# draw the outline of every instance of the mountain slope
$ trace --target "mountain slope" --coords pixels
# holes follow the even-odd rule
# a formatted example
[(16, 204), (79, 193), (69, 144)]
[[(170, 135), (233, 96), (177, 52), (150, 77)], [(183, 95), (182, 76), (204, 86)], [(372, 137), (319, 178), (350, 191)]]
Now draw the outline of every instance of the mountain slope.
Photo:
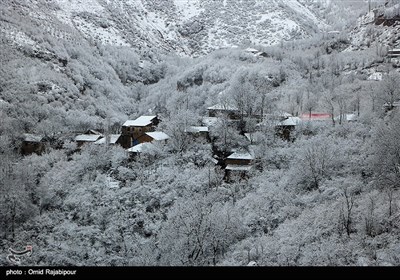
[[(129, 0), (125, 1), (113, 0), (55, 0), (51, 1), (35, 0), (25, 1), (2, 1), (2, 10), (12, 18), (16, 13), (23, 20), (10, 23), (14, 29), (19, 29), (23, 25), (29, 24), (38, 26), (49, 35), (62, 39), (72, 39), (81, 36), (94, 42), (119, 46), (129, 46), (141, 52), (175, 52), (182, 55), (195, 55), (206, 54), (213, 50), (226, 46), (256, 44), (269, 45), (296, 38), (305, 38), (327, 27), (319, 12), (315, 10), (314, 2), (293, 0), (287, 1), (226, 0), (222, 1), (201, 0)], [(18, 35), (23, 42), (28, 40), (29, 34), (23, 33)], [(10, 26), (5, 24), (3, 19), (1, 25), (3, 30), (8, 30)]]

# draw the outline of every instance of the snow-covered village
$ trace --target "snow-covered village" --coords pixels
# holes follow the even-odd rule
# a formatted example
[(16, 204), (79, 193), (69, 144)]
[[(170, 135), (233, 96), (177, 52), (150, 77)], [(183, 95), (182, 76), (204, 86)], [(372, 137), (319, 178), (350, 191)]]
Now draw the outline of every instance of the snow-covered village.
[(362, 0), (352, 1), (318, 0), (86, 0), (1, 0), (0, 8), (0, 266), (53, 266), (58, 267), (93, 266), (148, 267), (176, 266), (281, 267), (306, 266), (400, 266), (400, 0)]

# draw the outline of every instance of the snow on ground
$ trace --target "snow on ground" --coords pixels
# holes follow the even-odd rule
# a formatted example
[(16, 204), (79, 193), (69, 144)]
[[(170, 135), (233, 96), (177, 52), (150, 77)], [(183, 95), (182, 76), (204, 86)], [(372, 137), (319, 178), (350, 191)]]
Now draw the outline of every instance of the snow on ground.
[(13, 42), (13, 44), (20, 46), (24, 46), (27, 45), (37, 49), (39, 49), (37, 43), (24, 33), (20, 31), (11, 25), (10, 24), (0, 25), (0, 31), (1, 33), (6, 35), (6, 37)]
[(305, 7), (300, 3), (296, 0), (285, 0), (284, 2), (287, 6), (291, 8), (298, 13), (300, 13), (302, 14), (314, 22), (320, 28), (324, 28), (328, 27), (327, 24), (324, 23), (319, 19), (312, 13), (311, 14), (310, 10)]
[(57, 0), (57, 4), (59, 5), (60, 9), (61, 10), (58, 10), (56, 14), (60, 21), (65, 22), (63, 23), (71, 24), (72, 17), (73, 13), (86, 12), (97, 14), (98, 14), (102, 13), (104, 9), (97, 1), (98, 0)]
[(174, 0), (174, 2), (182, 21), (185, 21), (196, 16), (200, 14), (205, 9), (198, 8), (199, 4), (199, 0)]
[(79, 17), (75, 17), (73, 20), (77, 29), (83, 33), (99, 41), (103, 44), (107, 45), (126, 46), (130, 46), (130, 44), (125, 41), (120, 34), (118, 30), (111, 26), (107, 28), (103, 28), (92, 23), (88, 22), (83, 19)]
[(276, 14), (278, 13), (272, 12), (271, 13), (265, 14), (261, 14), (260, 16), (261, 18), (255, 22), (258, 24), (264, 22), (267, 20), (271, 20), (278, 15)]

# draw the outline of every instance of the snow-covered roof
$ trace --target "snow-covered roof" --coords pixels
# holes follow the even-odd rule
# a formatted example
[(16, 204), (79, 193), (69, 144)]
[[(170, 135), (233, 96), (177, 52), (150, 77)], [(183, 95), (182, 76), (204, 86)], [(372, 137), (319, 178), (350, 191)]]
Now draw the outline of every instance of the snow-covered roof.
[(211, 162), (213, 162), (214, 164), (218, 164), (218, 160), (212, 157), (210, 158)]
[(250, 141), (252, 141), (253, 137), (254, 134), (252, 133), (246, 133), (244, 134), (246, 138)]
[[(393, 103), (393, 107), (400, 107), (400, 101), (396, 101), (394, 102)], [(389, 107), (389, 103), (386, 103), (382, 106), (386, 107)]]
[(185, 130), (186, 132), (195, 133), (208, 132), (209, 131), (208, 127), (204, 126), (191, 126), (189, 127)]
[(123, 126), (132, 127), (142, 127), (150, 125), (155, 118), (157, 117), (155, 116), (140, 116), (140, 117), (134, 120), (127, 120), (123, 125)]
[(136, 153), (140, 153), (147, 149), (155, 147), (154, 146), (154, 145), (150, 143), (146, 142), (147, 143), (143, 143), (136, 145), (135, 146), (128, 149), (128, 152)]
[(99, 135), (81, 134), (83, 135), (78, 135), (75, 137), (75, 141), (84, 142), (94, 142), (98, 140), (101, 136)]
[(252, 48), (249, 48), (245, 49), (245, 52), (254, 53), (258, 53), (259, 51), (259, 50)]
[(229, 164), (228, 166), (227, 164), (226, 170), (237, 171), (249, 171), (253, 168), (252, 167), (251, 165), (244, 166), (246, 165), (235, 165)]
[[(115, 144), (118, 140), (120, 138), (121, 134), (113, 134), (109, 135), (109, 143), (111, 144)], [(107, 135), (106, 137), (100, 139), (95, 142), (95, 144), (104, 144), (106, 143), (106, 139)]]
[(37, 143), (42, 141), (43, 137), (39, 135), (37, 135), (25, 133), (24, 135), (23, 133), (24, 141), (29, 142)]
[(84, 134), (92, 134), (97, 135), (101, 135), (103, 134), (98, 131), (91, 129), (89, 130)]
[(159, 141), (166, 140), (170, 138), (166, 133), (162, 132), (147, 132), (146, 135), (147, 135), (154, 139), (154, 140)]
[(238, 108), (236, 106), (220, 104), (217, 104), (213, 106), (207, 108), (207, 110), (214, 110), (231, 111), (238, 111)]
[(254, 158), (251, 154), (247, 152), (242, 152), (239, 151), (235, 152), (226, 159), (238, 159), (249, 160), (253, 160)]
[(357, 119), (357, 115), (353, 113), (354, 114), (346, 114), (346, 120), (349, 121), (355, 121)]
[(288, 118), (278, 123), (277, 126), (295, 126), (299, 125), (302, 121), (299, 117), (288, 117)]
[(276, 111), (274, 112), (269, 114), (265, 114), (264, 117), (267, 119), (279, 119), (291, 117), (293, 116), (291, 114), (284, 111)]
[(259, 52), (258, 51), (255, 55), (254, 53), (254, 56), (262, 56), (267, 53), (261, 51)]

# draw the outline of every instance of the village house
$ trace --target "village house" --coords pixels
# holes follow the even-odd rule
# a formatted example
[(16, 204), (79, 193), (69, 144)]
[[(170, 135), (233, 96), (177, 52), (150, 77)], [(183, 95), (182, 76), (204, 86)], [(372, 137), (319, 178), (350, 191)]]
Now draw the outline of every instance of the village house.
[(244, 50), (246, 51), (244, 52), (254, 55), (256, 57), (268, 57), (268, 54), (266, 52), (260, 51), (256, 49), (252, 48), (248, 48)]
[(390, 103), (388, 102), (383, 105), (383, 109), (384, 108), (386, 113), (394, 109), (396, 109), (400, 107), (400, 101), (396, 101), (392, 103)]
[(288, 117), (276, 123), (275, 128), (276, 134), (280, 137), (285, 140), (291, 140), (292, 138), (292, 133), (295, 129), (302, 121), (299, 117)]
[(247, 171), (251, 169), (251, 165), (254, 158), (249, 152), (243, 152), (237, 151), (227, 157), (226, 162), (225, 160), (227, 170), (240, 170)]
[(218, 117), (222, 115), (227, 116), (229, 119), (234, 120), (239, 120), (241, 116), (240, 115), (240, 110), (235, 106), (222, 104), (218, 104), (211, 107), (207, 108), (209, 117)]
[(139, 155), (143, 152), (147, 150), (150, 151), (155, 149), (155, 147), (152, 143), (146, 142), (145, 142), (132, 147), (128, 149), (128, 153), (129, 153), (134, 156), (138, 156)]
[(22, 155), (29, 155), (35, 153), (39, 155), (43, 153), (45, 151), (45, 147), (42, 136), (31, 134), (26, 134), (23, 134), (23, 138), (21, 146), (21, 150), (20, 150)]
[(194, 138), (198, 138), (200, 137), (207, 140), (207, 141), (211, 140), (209, 138), (209, 128), (205, 126), (191, 126), (187, 128), (186, 127), (185, 132), (190, 135)]
[(349, 114), (343, 114), (341, 117), (340, 115), (336, 117), (335, 116), (335, 121), (349, 122), (353, 122), (357, 121), (357, 114), (353, 113)]
[(234, 174), (239, 176), (242, 178), (246, 178), (246, 177), (248, 173), (252, 168), (252, 162), (254, 161), (254, 157), (249, 152), (243, 151), (236, 151), (228, 157), (227, 158), (225, 162), (226, 165), (225, 170), (225, 180), (229, 181), (230, 180), (232, 175)]
[(159, 123), (159, 119), (155, 116), (142, 116), (134, 120), (129, 120), (125, 122), (122, 126), (122, 133), (120, 142), (123, 148), (129, 148), (138, 144), (139, 144), (138, 138), (142, 136), (147, 132), (152, 132)]
[(106, 136), (96, 141), (95, 144), (106, 144), (112, 145), (121, 144), (120, 139), (121, 141), (121, 134), (109, 134), (111, 135), (106, 135)]
[(166, 144), (168, 139), (170, 138), (166, 133), (157, 131), (155, 132), (147, 132), (138, 138), (137, 140), (139, 144), (150, 142), (157, 142), (161, 144)]
[(94, 143), (104, 136), (100, 135), (92, 134), (80, 134), (82, 135), (77, 135), (74, 140), (77, 144), (77, 146), (78, 148), (84, 145), (85, 144), (92, 143)]

